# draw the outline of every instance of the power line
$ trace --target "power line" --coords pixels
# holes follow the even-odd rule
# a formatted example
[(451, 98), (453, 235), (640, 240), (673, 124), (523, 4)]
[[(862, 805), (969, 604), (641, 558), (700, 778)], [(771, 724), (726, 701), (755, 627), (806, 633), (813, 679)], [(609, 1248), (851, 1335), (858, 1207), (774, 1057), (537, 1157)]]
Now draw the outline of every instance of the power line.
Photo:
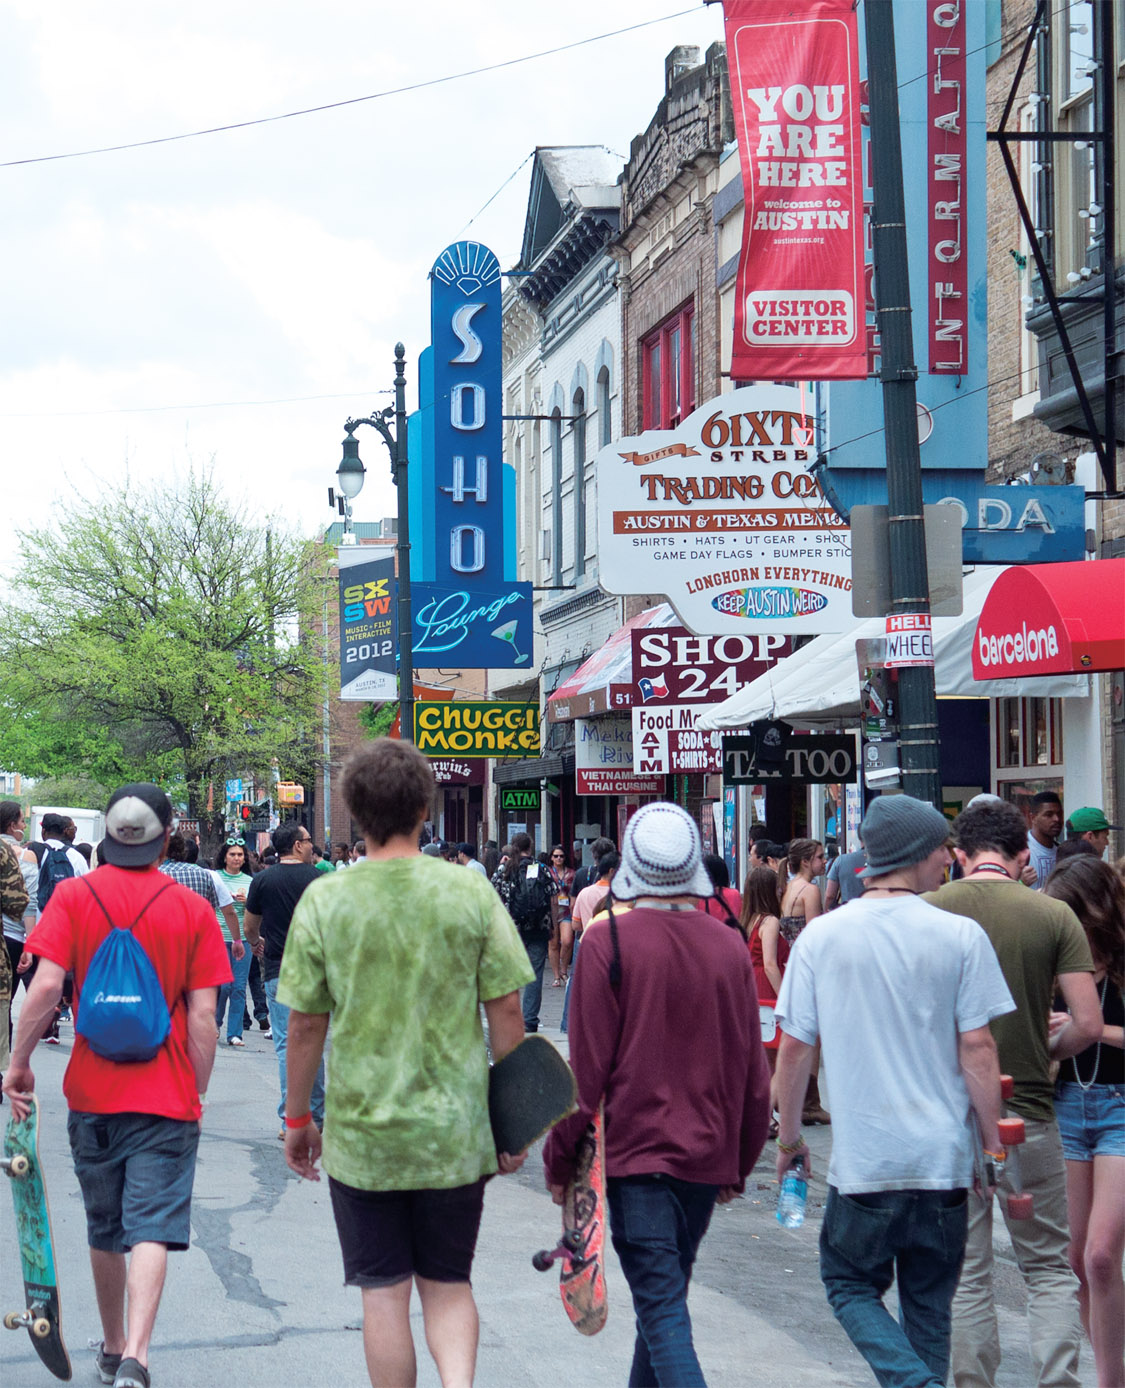
[(391, 394), (390, 390), (372, 390), (368, 387), (362, 387), (350, 392), (259, 400), (234, 400), (188, 403), (142, 407), (126, 407), (113, 409), (0, 413), (0, 419), (67, 418), (232, 408), (262, 407), (340, 399), (353, 399), (358, 395), (370, 395)]
[(694, 7), (660, 17), (518, 57), (471, 69), (409, 84), (396, 88), (269, 116), (231, 123), (165, 136), (107, 146), (0, 162), (0, 168), (42, 163), (117, 152), (180, 141), (268, 124), (404, 94), (523, 64), (674, 20), (695, 12)]

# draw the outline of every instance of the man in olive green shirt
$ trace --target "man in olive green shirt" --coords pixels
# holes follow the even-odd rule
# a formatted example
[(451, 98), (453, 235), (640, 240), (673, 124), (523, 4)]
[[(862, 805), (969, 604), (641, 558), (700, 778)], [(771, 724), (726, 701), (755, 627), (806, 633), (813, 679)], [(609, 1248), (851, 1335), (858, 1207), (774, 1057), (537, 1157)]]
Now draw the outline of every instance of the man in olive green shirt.
[[(1067, 905), (1027, 888), (1018, 879), (1029, 858), (1026, 823), (1015, 805), (984, 802), (964, 811), (954, 823), (957, 856), (966, 876), (923, 898), (944, 909), (977, 921), (990, 939), (1017, 1009), (990, 1022), (1002, 1072), (1012, 1076), (1015, 1088), (1008, 1107), (1025, 1121), (1026, 1143), (1018, 1149), (1020, 1185), (1035, 1201), (1031, 1219), (1009, 1220), (1005, 1197), (1014, 1190), (1011, 1174), (1000, 1181), (1001, 1207), (1028, 1289), (1028, 1319), (1031, 1357), (1038, 1388), (1080, 1388), (1077, 1372), (1080, 1335), (1076, 1279), (1069, 1266), (1065, 1163), (1053, 1109), (1049, 1063), (1083, 1051), (1102, 1031), (1101, 1009), (1093, 981), (1093, 963), (1083, 927)], [(956, 1388), (992, 1388), (1001, 1361), (993, 1284), (991, 1203), (971, 1202), (967, 1247), (958, 1290), (953, 1303), (952, 1366)], [(1072, 1020), (1049, 1040), (1048, 1027), (1056, 978)]]
[(352, 815), (364, 831), (366, 852), (347, 873), (327, 875), (306, 889), (292, 919), (278, 983), (278, 999), (290, 1007), (285, 1158), (296, 1173), (316, 1181), (323, 1140), (308, 1114), (312, 1083), (331, 1019), (334, 1039), (328, 1062), (323, 1154), (348, 1284), (362, 1287), (366, 1362), (372, 1384), (413, 1385), (417, 1374), (408, 1308), (414, 1283), (420, 1292), (427, 1341), (445, 1385), (472, 1383), (479, 1328), (469, 1280), (487, 1179), (498, 1170), (516, 1170), (524, 1156), (496, 1153), (488, 1118), (488, 1059), (480, 1018), (483, 1003), (493, 1054), (497, 1059), (524, 1039), (518, 989), (532, 977), (525, 948), (499, 898), (485, 879), (418, 852), (418, 836), (435, 794), (430, 763), (409, 744), (380, 738), (357, 751), (344, 770), (343, 792)]

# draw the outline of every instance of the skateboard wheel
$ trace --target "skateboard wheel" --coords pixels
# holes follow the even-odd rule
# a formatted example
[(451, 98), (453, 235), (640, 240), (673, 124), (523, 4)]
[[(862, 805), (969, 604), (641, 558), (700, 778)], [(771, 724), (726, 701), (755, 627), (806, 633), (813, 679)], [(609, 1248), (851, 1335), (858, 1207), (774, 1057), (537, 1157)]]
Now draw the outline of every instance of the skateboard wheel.
[(1017, 1194), (1008, 1196), (1007, 1205), (1008, 1218), (1015, 1220), (1022, 1220), (1031, 1218), (1033, 1214), (1033, 1196), (1029, 1194)]
[(560, 1241), (562, 1246), (568, 1253), (573, 1254), (580, 1252), (582, 1245), (582, 1237), (578, 1230), (571, 1229), (564, 1232)]
[(1025, 1127), (1023, 1118), (1007, 1118), (999, 1120), (997, 1127), (1002, 1145), (1007, 1148), (1023, 1144), (1025, 1140)]
[(5, 1329), (14, 1330), (18, 1329), (22, 1321), (22, 1317), (21, 1313), (15, 1312), (9, 1312), (4, 1315), (3, 1322)]
[(1010, 1075), (1003, 1074), (1000, 1076), (1001, 1094), (1002, 1099), (1007, 1100), (1011, 1099), (1014, 1093), (1014, 1078)]
[(536, 1270), (541, 1272), (548, 1271), (553, 1265), (554, 1260), (551, 1254), (548, 1250), (541, 1250), (533, 1255), (532, 1262), (533, 1266)]
[(51, 1333), (51, 1323), (46, 1317), (37, 1317), (32, 1321), (30, 1326), (31, 1332), (37, 1339), (47, 1339)]
[(13, 1156), (8, 1162), (7, 1167), (9, 1175), (22, 1178), (27, 1175), (30, 1165), (28, 1157), (23, 1153)]

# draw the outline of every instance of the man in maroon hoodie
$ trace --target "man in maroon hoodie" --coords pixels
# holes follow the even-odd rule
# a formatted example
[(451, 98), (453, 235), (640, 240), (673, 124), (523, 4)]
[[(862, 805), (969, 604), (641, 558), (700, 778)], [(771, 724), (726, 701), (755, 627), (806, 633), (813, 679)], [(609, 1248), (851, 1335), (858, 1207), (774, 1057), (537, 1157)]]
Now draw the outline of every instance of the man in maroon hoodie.
[(736, 923), (713, 918), (698, 909), (698, 900), (714, 894), (701, 860), (700, 834), (689, 816), (675, 805), (659, 801), (644, 807), (628, 822), (612, 898), (633, 902), (631, 911), (610, 911), (588, 925), (573, 983), (570, 1029), (571, 1062), (578, 1081), (580, 1109), (551, 1132), (544, 1154), (547, 1183), (557, 1204), (574, 1173), (576, 1143), (604, 1098), (607, 1194), (613, 1243), (633, 1297), (638, 1329), (629, 1384), (705, 1384), (693, 1344), (687, 1297), (692, 1265), (717, 1201), (725, 1202), (740, 1194), (765, 1142), (768, 1120), (768, 1071), (761, 1045), (756, 986), (748, 950)]

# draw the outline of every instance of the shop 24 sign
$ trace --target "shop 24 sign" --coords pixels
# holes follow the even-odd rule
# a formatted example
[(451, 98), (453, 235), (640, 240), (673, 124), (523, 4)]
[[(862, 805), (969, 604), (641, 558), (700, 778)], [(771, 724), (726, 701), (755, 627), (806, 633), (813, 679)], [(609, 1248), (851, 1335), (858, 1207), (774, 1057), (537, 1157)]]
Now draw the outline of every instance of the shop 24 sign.
[(776, 632), (795, 634), (846, 631), (852, 624), (850, 531), (825, 498), (810, 468), (815, 456), (815, 424), (798, 387), (774, 384), (741, 388), (704, 404), (672, 431), (650, 431), (602, 449), (597, 458), (600, 583), (607, 591), (620, 594), (665, 594), (688, 629), (705, 634)]
[(504, 509), (502, 475), (501, 274), (496, 256), (480, 243), (465, 241), (451, 244), (439, 256), (432, 269), (431, 318), (434, 369), (435, 567), (434, 582), (416, 584), (413, 596), (414, 656), (443, 657), (463, 668), (529, 668), (532, 657), (532, 585), (504, 580)]
[(719, 704), (792, 652), (791, 640), (780, 633), (763, 632), (755, 635), (698, 636), (682, 627), (633, 630), (632, 635), (633, 705), (666, 701), (672, 703), (694, 701)]

